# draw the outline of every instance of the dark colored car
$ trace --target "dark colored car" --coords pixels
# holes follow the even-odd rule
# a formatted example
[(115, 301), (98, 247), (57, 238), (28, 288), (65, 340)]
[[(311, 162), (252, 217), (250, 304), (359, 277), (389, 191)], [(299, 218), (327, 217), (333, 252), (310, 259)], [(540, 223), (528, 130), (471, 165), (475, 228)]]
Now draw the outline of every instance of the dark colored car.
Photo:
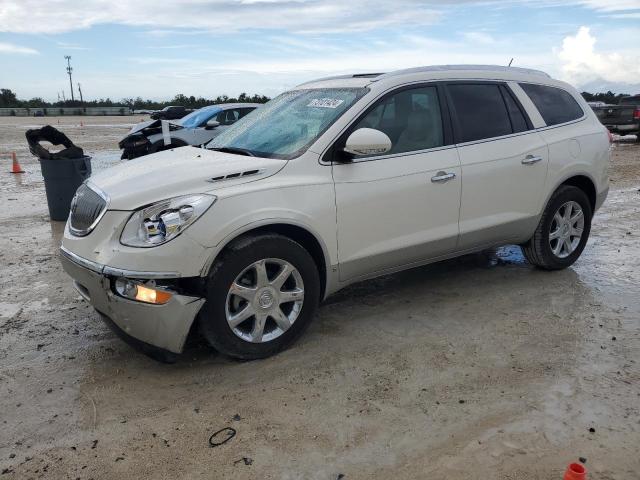
[(188, 109), (182, 106), (167, 106), (161, 110), (154, 112), (150, 115), (152, 119), (159, 120), (169, 120), (180, 119), (194, 110)]
[(608, 105), (592, 107), (597, 116), (603, 125), (605, 125), (610, 132), (622, 135), (636, 134), (638, 143), (640, 140), (640, 95), (634, 95), (622, 99), (618, 105)]

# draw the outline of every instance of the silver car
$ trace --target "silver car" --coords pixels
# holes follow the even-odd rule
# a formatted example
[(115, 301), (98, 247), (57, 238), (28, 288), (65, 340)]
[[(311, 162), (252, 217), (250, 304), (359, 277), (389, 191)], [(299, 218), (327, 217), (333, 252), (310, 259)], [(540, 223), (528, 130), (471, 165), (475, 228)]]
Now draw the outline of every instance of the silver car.
[(124, 139), (119, 142), (119, 148), (123, 150), (121, 158), (126, 159), (131, 159), (171, 148), (189, 145), (197, 146), (208, 142), (234, 123), (261, 105), (256, 103), (231, 103), (207, 106), (197, 110), (180, 119), (171, 121), (153, 120), (139, 123), (132, 128)]

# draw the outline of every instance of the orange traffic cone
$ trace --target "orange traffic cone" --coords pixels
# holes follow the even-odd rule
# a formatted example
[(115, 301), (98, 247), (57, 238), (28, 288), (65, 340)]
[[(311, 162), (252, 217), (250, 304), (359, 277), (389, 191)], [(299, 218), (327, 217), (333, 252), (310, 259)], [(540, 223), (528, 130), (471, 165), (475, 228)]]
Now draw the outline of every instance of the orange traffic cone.
[(12, 169), (10, 173), (14, 173), (15, 174), (20, 173), (24, 173), (24, 169), (23, 171), (18, 161), (15, 152), (11, 152), (12, 158)]
[(564, 480), (586, 480), (586, 469), (583, 465), (576, 463), (571, 463), (568, 467), (566, 471), (564, 476)]

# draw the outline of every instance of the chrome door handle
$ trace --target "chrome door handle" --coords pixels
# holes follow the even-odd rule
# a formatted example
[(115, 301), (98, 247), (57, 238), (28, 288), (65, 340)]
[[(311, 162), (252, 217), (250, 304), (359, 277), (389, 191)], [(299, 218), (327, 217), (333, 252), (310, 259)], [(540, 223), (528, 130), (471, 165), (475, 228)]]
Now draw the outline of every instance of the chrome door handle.
[(528, 155), (520, 162), (524, 165), (529, 165), (534, 164), (543, 160), (542, 157), (538, 156)]
[(456, 177), (455, 173), (448, 173), (443, 171), (439, 171), (436, 176), (431, 177), (431, 182), (435, 183), (436, 182), (445, 182), (452, 179)]

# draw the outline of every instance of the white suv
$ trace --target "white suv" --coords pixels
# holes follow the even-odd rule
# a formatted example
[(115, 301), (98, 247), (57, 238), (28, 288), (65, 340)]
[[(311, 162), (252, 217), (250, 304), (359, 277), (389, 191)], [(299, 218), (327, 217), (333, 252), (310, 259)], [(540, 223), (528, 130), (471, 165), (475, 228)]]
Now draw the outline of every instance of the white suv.
[(182, 351), (188, 333), (196, 326), (212, 346), (226, 355), (247, 359), (265, 357), (283, 349), (305, 331), (321, 300), (349, 283), (507, 243), (521, 244), (528, 261), (547, 270), (564, 268), (576, 261), (587, 243), (593, 213), (600, 207), (608, 192), (609, 141), (607, 131), (575, 89), (538, 71), (488, 66), (447, 66), (419, 68), (382, 74), (340, 76), (307, 83), (281, 95), (234, 124), (204, 148), (182, 147), (144, 157), (95, 175), (77, 191), (63, 239), (62, 262), (80, 292), (114, 326), (152, 354), (167, 359)]

